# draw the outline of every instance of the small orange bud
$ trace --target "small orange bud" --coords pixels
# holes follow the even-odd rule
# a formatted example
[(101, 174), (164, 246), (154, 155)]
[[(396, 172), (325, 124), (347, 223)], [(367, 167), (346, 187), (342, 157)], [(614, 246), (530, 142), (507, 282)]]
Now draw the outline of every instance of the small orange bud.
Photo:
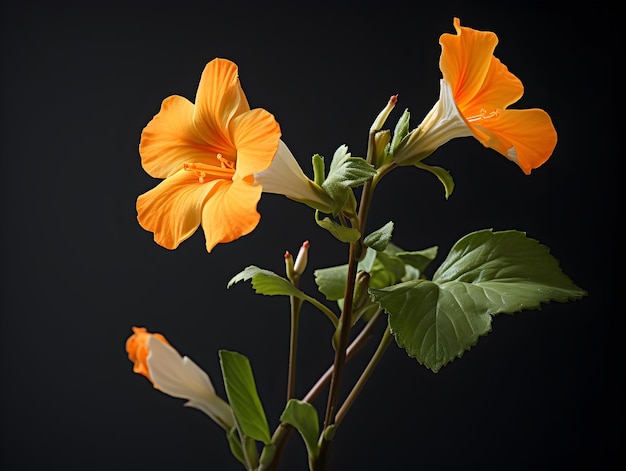
[(128, 358), (134, 363), (133, 371), (144, 376), (153, 382), (150, 376), (147, 362), (147, 358), (150, 352), (147, 343), (149, 338), (153, 336), (160, 340), (167, 345), (170, 345), (163, 335), (156, 333), (149, 333), (144, 327), (132, 327), (133, 333), (126, 341), (126, 350), (128, 354)]

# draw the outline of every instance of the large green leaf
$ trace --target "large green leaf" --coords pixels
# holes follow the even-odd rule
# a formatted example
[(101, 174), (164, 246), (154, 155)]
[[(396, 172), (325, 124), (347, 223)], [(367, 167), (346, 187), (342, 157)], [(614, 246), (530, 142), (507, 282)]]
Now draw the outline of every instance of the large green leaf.
[(310, 460), (314, 460), (318, 456), (319, 421), (316, 409), (309, 403), (291, 398), (280, 418), (281, 422), (288, 423), (297, 429), (301, 435), (306, 445)]
[(249, 360), (245, 356), (235, 352), (220, 349), (219, 354), (226, 393), (236, 419), (238, 427), (246, 436), (267, 444), (271, 441), (270, 431), (266, 416), (257, 392), (256, 386)]
[(408, 354), (435, 372), (476, 344), (479, 337), (490, 332), (492, 315), (500, 313), (513, 313), (526, 309), (536, 309), (543, 303), (551, 301), (564, 302), (580, 298), (587, 293), (574, 284), (561, 270), (558, 262), (549, 252), (548, 248), (516, 231), (493, 232), (489, 230), (483, 230), (467, 235), (455, 244), (447, 258), (435, 273), (432, 281), (412, 280), (384, 288), (370, 290), (373, 299), (388, 312), (390, 325), (398, 344), (406, 350)]

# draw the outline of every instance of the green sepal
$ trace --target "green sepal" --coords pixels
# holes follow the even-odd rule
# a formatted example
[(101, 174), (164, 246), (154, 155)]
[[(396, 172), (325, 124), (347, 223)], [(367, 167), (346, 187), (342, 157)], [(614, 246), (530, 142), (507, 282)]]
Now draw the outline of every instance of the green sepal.
[(389, 243), (391, 239), (393, 231), (394, 225), (391, 221), (379, 229), (373, 232), (364, 238), (364, 244), (369, 247), (377, 251), (384, 251)]
[(416, 167), (421, 168), (430, 172), (436, 176), (443, 185), (445, 190), (445, 197), (447, 200), (452, 193), (454, 188), (454, 182), (452, 177), (450, 173), (446, 170), (441, 167), (427, 165), (420, 161), (414, 164)]
[(249, 360), (243, 355), (236, 352), (224, 350), (219, 350), (220, 363), (227, 396), (233, 411), (239, 431), (246, 436), (266, 444), (270, 443), (271, 439), (269, 427), (265, 413), (258, 395), (254, 378)]
[(558, 262), (549, 252), (548, 248), (525, 236), (524, 232), (512, 231), (493, 232), (489, 229), (470, 233), (456, 243), (443, 263), (435, 273), (432, 280), (413, 280), (379, 289), (370, 289), (371, 297), (389, 314), (389, 324), (399, 346), (405, 349), (408, 355), (435, 372), (476, 344), (479, 337), (488, 333), (491, 329), (492, 316), (501, 313), (514, 313), (522, 310), (539, 308), (540, 304), (551, 301), (564, 302), (581, 298), (586, 292), (574, 284), (561, 270)]
[(376, 173), (376, 169), (362, 158), (351, 156), (346, 145), (342, 145), (335, 151), (330, 166), (328, 175), (321, 186), (333, 200), (335, 204), (335, 210), (332, 215), (337, 215), (344, 207), (352, 191), (351, 188), (357, 187), (372, 179)]
[(292, 296), (304, 300), (309, 297), (297, 288), (288, 280), (268, 270), (262, 269), (256, 266), (252, 265), (247, 267), (241, 272), (233, 277), (228, 283), (227, 288), (238, 282), (252, 279), (252, 286), (257, 294), (267, 295), (271, 296), (276, 295), (281, 295)]
[(295, 399), (288, 400), (288, 402), (285, 409), (280, 417), (280, 421), (291, 425), (298, 430), (304, 441), (306, 446), (310, 461), (316, 459), (319, 453), (319, 447), (318, 443), (319, 433), (319, 423), (318, 414), (315, 408), (309, 403)]
[(361, 236), (360, 232), (356, 229), (343, 226), (337, 223), (328, 217), (320, 219), (318, 210), (315, 211), (315, 220), (318, 225), (331, 233), (336, 238), (342, 242), (350, 243), (358, 241)]
[(314, 173), (314, 181), (316, 184), (321, 186), (326, 178), (325, 173), (325, 169), (324, 158), (319, 154), (315, 154), (312, 158), (312, 165)]
[(245, 465), (246, 463), (240, 439), (236, 426), (233, 426), (227, 433), (227, 440), (228, 440), (231, 452), (236, 459)]
[(409, 128), (410, 114), (407, 108), (405, 110), (399, 119), (394, 130), (392, 139), (389, 146), (389, 153), (392, 155), (400, 146), (406, 139), (409, 133)]

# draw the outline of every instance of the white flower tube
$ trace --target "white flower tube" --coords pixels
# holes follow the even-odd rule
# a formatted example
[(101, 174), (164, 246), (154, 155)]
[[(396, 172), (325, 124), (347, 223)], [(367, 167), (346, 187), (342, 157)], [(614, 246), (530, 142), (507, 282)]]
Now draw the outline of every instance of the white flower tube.
[(440, 80), (440, 95), (439, 99), (417, 128), (411, 131), (406, 141), (394, 154), (394, 161), (399, 165), (411, 165), (420, 161), (432, 154), (436, 149), (454, 138), (473, 136), (472, 132), (464, 120), (457, 107), (450, 85), (445, 80)]
[(188, 357), (180, 355), (174, 348), (151, 335), (146, 342), (150, 353), (147, 358), (147, 363), (151, 379), (155, 387), (166, 394), (177, 398), (188, 399), (184, 406), (193, 407), (202, 411), (227, 430), (234, 426), (234, 420), (231, 407), (222, 399), (218, 396), (207, 374)]
[(287, 146), (282, 140), (279, 140), (279, 144), (277, 152), (271, 165), (265, 170), (255, 174), (255, 181), (263, 187), (263, 192), (268, 193), (281, 194), (291, 199), (308, 205), (324, 212), (330, 212), (332, 207), (332, 201), (323, 189), (313, 181), (308, 178)]

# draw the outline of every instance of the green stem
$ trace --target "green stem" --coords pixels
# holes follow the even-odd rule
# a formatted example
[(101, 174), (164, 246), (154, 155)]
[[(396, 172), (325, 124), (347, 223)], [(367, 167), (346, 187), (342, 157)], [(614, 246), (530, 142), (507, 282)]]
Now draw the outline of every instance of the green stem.
[[(323, 471), (327, 469), (328, 463), (328, 451), (330, 446), (332, 434), (327, 434), (330, 428), (335, 426), (337, 408), (342, 377), (344, 372), (346, 349), (348, 344), (351, 327), (352, 310), (354, 291), (358, 262), (364, 256), (362, 241), (374, 188), (378, 181), (376, 177), (364, 184), (359, 205), (357, 227), (361, 234), (360, 240), (350, 244), (347, 279), (345, 288), (343, 309), (339, 322), (339, 339), (335, 350), (334, 366), (327, 403), (318, 459), (316, 463), (316, 471)], [(367, 163), (372, 163), (374, 159), (375, 147), (375, 131), (370, 131), (367, 152)]]
[(298, 343), (299, 317), (302, 301), (298, 298), (292, 296), (290, 297), (291, 305), (291, 321), (290, 336), (289, 359), (288, 371), (287, 394), (287, 401), (294, 397), (296, 374), (297, 351)]
[[(276, 451), (272, 463), (268, 465), (261, 465), (257, 471), (275, 471), (278, 464), (289, 434), (294, 429), (286, 423), (281, 423), (272, 436), (272, 442), (276, 447)], [(383, 312), (378, 310), (372, 317), (346, 350), (346, 362), (352, 358), (365, 344), (371, 337), (371, 331)], [(329, 381), (334, 370), (334, 366), (332, 364), (318, 380), (303, 399), (303, 401), (310, 403), (319, 395)]]
[(391, 339), (393, 338), (389, 328), (388, 327), (385, 331), (377, 349), (352, 390), (337, 413), (336, 415), (335, 424), (338, 426), (350, 408), (368, 380), (379, 362), (390, 343)]

